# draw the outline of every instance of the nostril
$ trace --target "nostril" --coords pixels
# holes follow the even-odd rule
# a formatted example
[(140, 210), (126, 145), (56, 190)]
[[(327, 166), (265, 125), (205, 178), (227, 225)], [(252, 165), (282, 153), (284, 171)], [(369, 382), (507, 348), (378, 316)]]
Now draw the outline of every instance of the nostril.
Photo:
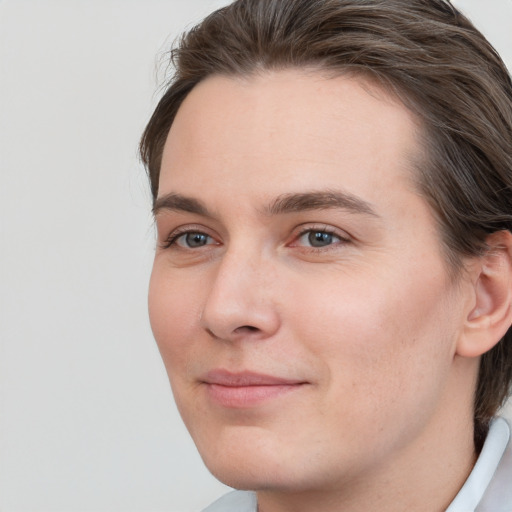
[(244, 331), (255, 332), (260, 330), (256, 327), (249, 325), (245, 325), (235, 329), (235, 332), (242, 332)]
[[(236, 335), (239, 334), (245, 334), (253, 332), (260, 332), (260, 329), (254, 326), (249, 325), (245, 325), (237, 328), (232, 331), (232, 334)], [(223, 336), (217, 334), (212, 330), (206, 327), (206, 331), (212, 338), (217, 339), (223, 339)], [(229, 334), (226, 339), (230, 338)]]

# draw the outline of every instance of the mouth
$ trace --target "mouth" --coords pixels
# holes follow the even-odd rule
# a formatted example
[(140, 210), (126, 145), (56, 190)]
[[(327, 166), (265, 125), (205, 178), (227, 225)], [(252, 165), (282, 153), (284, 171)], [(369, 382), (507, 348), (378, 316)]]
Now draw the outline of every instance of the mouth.
[(253, 407), (278, 398), (285, 394), (301, 389), (308, 382), (301, 380), (284, 378), (268, 375), (245, 371), (243, 372), (233, 373), (226, 370), (214, 370), (207, 373), (201, 381), (206, 387), (207, 393), (210, 399), (215, 403), (227, 408), (246, 408)]

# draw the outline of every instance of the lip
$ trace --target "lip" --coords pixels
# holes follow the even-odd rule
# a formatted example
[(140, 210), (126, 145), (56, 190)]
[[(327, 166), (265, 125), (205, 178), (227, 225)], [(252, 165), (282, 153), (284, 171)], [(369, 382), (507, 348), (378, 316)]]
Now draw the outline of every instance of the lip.
[(210, 399), (214, 402), (224, 407), (231, 408), (244, 408), (253, 407), (277, 398), (285, 394), (301, 389), (308, 382), (298, 379), (290, 379), (247, 371), (233, 373), (223, 369), (219, 369), (208, 372), (201, 380), (206, 387), (207, 393)]

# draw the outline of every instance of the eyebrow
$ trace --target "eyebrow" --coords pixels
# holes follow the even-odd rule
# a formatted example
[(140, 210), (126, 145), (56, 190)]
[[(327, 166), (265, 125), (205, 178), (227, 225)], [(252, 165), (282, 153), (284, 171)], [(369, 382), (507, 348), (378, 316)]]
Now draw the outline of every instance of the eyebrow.
[(177, 211), (192, 213), (207, 217), (213, 217), (204, 204), (196, 199), (175, 193), (169, 193), (155, 200), (152, 210), (154, 217), (162, 210)]
[[(263, 209), (263, 213), (270, 216), (282, 214), (313, 210), (340, 209), (351, 213), (368, 215), (375, 217), (380, 217), (368, 202), (352, 194), (346, 192), (333, 190), (299, 193), (289, 193), (280, 195)], [(155, 217), (162, 210), (186, 212), (212, 218), (215, 217), (202, 202), (194, 198), (175, 193), (170, 193), (156, 199), (152, 210)]]
[(300, 193), (290, 193), (281, 195), (274, 200), (265, 210), (267, 214), (272, 215), (312, 210), (339, 209), (352, 213), (361, 214), (377, 217), (379, 216), (368, 202), (352, 194), (343, 191), (331, 190)]

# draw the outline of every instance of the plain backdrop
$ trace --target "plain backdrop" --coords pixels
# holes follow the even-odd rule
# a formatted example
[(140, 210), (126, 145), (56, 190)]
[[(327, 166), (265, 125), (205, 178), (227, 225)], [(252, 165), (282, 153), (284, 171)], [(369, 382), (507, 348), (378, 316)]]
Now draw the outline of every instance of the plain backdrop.
[[(151, 334), (147, 316), (146, 293), (154, 243), (148, 186), (136, 153), (139, 137), (160, 94), (157, 86), (164, 79), (157, 63), (176, 36), (226, 0), (0, 0), (0, 452), (0, 512), (156, 511), (195, 512), (227, 490), (205, 470), (175, 410), (166, 375)], [(512, 0), (460, 0), (456, 2), (490, 38), (510, 66), (512, 62)]]

